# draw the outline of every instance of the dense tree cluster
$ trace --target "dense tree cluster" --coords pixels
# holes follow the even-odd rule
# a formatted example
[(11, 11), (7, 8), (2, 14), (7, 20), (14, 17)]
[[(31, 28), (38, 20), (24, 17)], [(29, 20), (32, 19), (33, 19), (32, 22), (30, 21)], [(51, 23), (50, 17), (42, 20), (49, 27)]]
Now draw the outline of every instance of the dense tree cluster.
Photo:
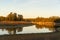
[(23, 16), (19, 14), (17, 16), (17, 13), (9, 12), (11, 13), (6, 16), (7, 17), (0, 16), (0, 21), (22, 21), (23, 20)]

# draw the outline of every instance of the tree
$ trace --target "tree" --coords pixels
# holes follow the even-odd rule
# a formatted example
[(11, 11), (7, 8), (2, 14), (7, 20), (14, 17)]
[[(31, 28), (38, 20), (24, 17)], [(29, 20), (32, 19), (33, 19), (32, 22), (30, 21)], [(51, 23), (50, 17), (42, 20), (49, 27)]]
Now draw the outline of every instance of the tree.
[(13, 15), (11, 11), (10, 13), (7, 17), (7, 19), (8, 21), (12, 21), (12, 15)]
[(15, 21), (17, 21), (17, 13), (14, 13), (12, 16), (12, 20)]
[(6, 18), (6, 20), (11, 21), (16, 21), (17, 19), (17, 13), (14, 13), (14, 15), (11, 11), (10, 13)]
[(18, 21), (22, 21), (23, 20), (23, 16), (22, 15), (18, 15)]

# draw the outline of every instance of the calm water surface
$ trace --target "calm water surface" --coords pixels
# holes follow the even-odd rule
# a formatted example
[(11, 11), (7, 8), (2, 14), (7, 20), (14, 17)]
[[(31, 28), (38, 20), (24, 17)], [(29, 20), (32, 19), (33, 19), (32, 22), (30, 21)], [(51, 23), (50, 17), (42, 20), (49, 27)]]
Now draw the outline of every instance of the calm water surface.
[[(32, 33), (44, 33), (53, 32), (53, 30), (49, 30), (49, 28), (39, 28), (38, 30), (34, 24), (33, 26), (23, 27), (22, 31), (18, 32), (18, 30), (16, 30), (16, 34), (21, 34)], [(0, 29), (0, 35), (2, 35), (9, 34), (7, 30), (5, 28), (4, 30)]]

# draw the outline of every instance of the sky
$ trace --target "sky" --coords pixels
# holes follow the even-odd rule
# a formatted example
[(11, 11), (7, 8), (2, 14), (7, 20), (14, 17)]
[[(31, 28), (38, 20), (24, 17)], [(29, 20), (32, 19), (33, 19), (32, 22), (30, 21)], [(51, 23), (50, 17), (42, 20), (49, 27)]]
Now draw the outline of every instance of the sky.
[(25, 17), (23, 18), (32, 18), (33, 17), (34, 18), (39, 16), (40, 17), (45, 17), (56, 16), (60, 16), (60, 0), (0, 0), (0, 16), (6, 16), (11, 12), (16, 12), (17, 14), (21, 14)]

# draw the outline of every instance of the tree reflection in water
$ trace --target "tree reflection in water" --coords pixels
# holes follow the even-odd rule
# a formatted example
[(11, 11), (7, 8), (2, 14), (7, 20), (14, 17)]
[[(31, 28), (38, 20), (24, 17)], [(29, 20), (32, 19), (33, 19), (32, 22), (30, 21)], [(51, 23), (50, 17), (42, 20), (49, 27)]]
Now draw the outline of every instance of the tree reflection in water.
[[(55, 31), (54, 25), (53, 26), (50, 25), (50, 26), (49, 25), (40, 25), (40, 24), (35, 24), (35, 28), (37, 28), (37, 29), (43, 29), (45, 27), (45, 28), (48, 28), (50, 31)], [(16, 34), (16, 30), (17, 32), (22, 32), (23, 29), (23, 27), (18, 27), (18, 28), (7, 28), (5, 30), (7, 30), (9, 34)], [(3, 32), (4, 31), (4, 28), (1, 28)], [(32, 26), (32, 25), (28, 25), (27, 27)], [(25, 27), (25, 26), (24, 26)]]
[(2, 28), (2, 31), (4, 31), (4, 29), (8, 31), (9, 34), (16, 34), (16, 29), (19, 33), (20, 32), (23, 30), (23, 27), (18, 27), (20, 28)]
[(39, 29), (45, 28), (44, 27), (49, 29), (50, 31), (54, 31), (55, 30), (54, 26), (52, 26), (42, 25), (36, 24), (36, 28)]

